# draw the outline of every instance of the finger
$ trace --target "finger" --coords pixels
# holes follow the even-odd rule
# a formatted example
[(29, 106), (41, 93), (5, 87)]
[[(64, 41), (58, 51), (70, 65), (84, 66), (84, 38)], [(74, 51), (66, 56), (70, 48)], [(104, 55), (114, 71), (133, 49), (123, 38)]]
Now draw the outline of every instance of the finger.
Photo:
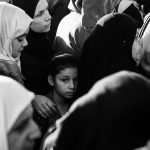
[(45, 119), (47, 119), (47, 118), (44, 113), (40, 110), (36, 111)]
[(58, 111), (56, 105), (56, 104), (51, 101), (47, 101), (46, 104), (53, 113), (58, 113)]
[(46, 101), (46, 105), (47, 104), (49, 108), (54, 107), (52, 106), (56, 107), (56, 104), (52, 101), (50, 99)]
[(46, 104), (42, 104), (43, 109), (45, 110), (48, 116), (53, 115), (54, 115), (54, 112), (52, 111), (51, 110)]
[(49, 115), (49, 114), (46, 109), (44, 104), (41, 104), (40, 110), (47, 118)]

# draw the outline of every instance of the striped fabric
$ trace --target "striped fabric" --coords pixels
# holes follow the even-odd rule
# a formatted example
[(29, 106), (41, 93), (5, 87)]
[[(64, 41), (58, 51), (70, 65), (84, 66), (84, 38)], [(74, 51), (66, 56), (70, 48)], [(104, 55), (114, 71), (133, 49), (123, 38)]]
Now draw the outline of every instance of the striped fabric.
[(150, 12), (147, 17), (146, 15), (146, 18), (139, 32), (139, 37), (141, 38), (143, 35), (146, 28), (149, 23), (150, 19)]

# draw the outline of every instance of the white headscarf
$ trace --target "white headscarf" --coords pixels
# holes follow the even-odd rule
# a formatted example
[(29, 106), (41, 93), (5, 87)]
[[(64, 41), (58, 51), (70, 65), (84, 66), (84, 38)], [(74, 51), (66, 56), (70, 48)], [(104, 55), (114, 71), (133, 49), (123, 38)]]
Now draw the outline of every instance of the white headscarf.
[(34, 94), (26, 89), (19, 83), (11, 78), (4, 76), (0, 76), (0, 150), (6, 150), (10, 149), (8, 147), (7, 134), (11, 129), (13, 125), (19, 116), (23, 111), (31, 102), (34, 97)]
[(23, 10), (11, 4), (4, 2), (0, 2), (0, 59), (5, 60), (9, 60), (16, 61), (20, 69), (20, 62), (19, 58), (16, 58), (16, 59), (12, 57), (12, 39), (17, 37), (23, 34), (28, 29), (30, 24), (31, 24), (32, 20)]

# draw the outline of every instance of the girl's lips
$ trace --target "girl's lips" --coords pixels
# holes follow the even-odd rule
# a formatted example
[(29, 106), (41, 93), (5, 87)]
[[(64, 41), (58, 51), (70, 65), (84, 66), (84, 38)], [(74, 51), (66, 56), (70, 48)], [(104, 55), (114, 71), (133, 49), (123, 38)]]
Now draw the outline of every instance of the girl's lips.
[(51, 26), (51, 23), (50, 23), (44, 27), (48, 27), (47, 28)]
[(68, 92), (65, 94), (70, 95), (74, 95), (76, 93), (74, 92)]

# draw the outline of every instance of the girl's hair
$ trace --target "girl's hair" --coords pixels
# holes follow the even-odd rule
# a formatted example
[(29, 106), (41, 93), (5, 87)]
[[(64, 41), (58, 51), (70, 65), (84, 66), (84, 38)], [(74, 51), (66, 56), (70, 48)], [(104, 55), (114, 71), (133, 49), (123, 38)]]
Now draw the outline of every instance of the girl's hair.
[(50, 73), (52, 77), (55, 77), (56, 75), (57, 74), (62, 70), (66, 68), (71, 68), (73, 67), (78, 68), (78, 61), (75, 57), (70, 54), (66, 53), (62, 53), (64, 54), (57, 55), (52, 58), (50, 64), (49, 75)]

